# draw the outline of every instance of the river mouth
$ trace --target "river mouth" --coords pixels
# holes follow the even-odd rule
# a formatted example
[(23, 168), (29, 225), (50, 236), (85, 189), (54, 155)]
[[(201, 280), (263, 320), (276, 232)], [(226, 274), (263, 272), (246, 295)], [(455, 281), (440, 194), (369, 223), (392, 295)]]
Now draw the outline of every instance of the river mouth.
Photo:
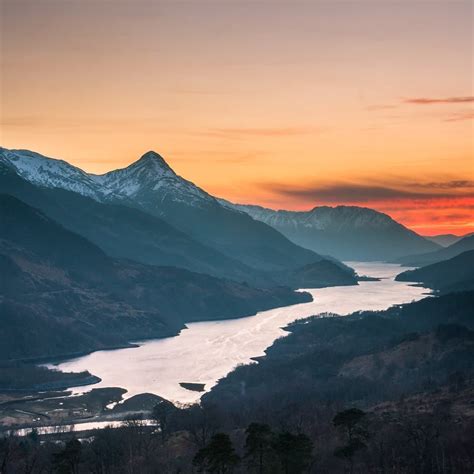
[[(142, 393), (152, 393), (178, 404), (195, 403), (221, 379), (240, 364), (256, 363), (254, 359), (264, 355), (267, 348), (278, 338), (287, 334), (282, 328), (300, 318), (326, 313), (345, 315), (361, 310), (384, 310), (391, 306), (421, 299), (427, 294), (427, 289), (394, 280), (395, 276), (406, 269), (399, 265), (375, 262), (345, 262), (360, 274), (379, 278), (379, 281), (362, 281), (356, 286), (346, 286), (317, 289), (306, 289), (313, 297), (313, 301), (261, 312), (253, 316), (237, 319), (190, 323), (179, 335), (167, 338), (140, 342), (137, 347), (96, 352), (49, 367), (76, 372), (87, 370), (100, 378), (101, 382), (90, 387), (72, 388), (74, 393), (83, 393), (93, 388), (120, 387), (127, 390), (124, 399)], [(189, 390), (189, 384), (204, 388), (202, 390)]]

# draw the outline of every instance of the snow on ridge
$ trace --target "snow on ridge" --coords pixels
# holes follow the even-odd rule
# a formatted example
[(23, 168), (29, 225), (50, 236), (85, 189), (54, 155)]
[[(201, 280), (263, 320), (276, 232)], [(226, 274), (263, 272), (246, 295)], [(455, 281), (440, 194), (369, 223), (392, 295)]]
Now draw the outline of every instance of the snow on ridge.
[(309, 211), (299, 211), (277, 210), (270, 209), (258, 206), (234, 204), (220, 199), (222, 205), (247, 213), (253, 218), (261, 221), (273, 227), (285, 226), (295, 228), (300, 227), (311, 228), (322, 231), (330, 229), (342, 231), (346, 228), (365, 228), (369, 227), (386, 228), (394, 225), (395, 221), (389, 216), (369, 208), (353, 206), (337, 206), (335, 207), (323, 206), (316, 207)]
[(34, 184), (50, 188), (59, 188), (75, 192), (95, 199), (99, 201), (118, 202), (131, 199), (142, 200), (156, 200), (157, 203), (166, 198), (173, 201), (185, 203), (191, 205), (202, 205), (206, 202), (215, 201), (213, 197), (192, 183), (177, 175), (161, 156), (155, 152), (147, 152), (137, 161), (124, 168), (111, 171), (101, 175), (89, 174), (65, 161), (46, 157), (40, 154), (26, 150), (8, 150), (0, 147), (0, 159), (11, 165), (20, 176)]
[(101, 193), (94, 182), (86, 172), (64, 161), (46, 157), (38, 153), (27, 150), (8, 150), (0, 147), (0, 156), (2, 156), (3, 160), (10, 164), (20, 176), (36, 185), (52, 188), (60, 188), (74, 191), (87, 196), (95, 196)]

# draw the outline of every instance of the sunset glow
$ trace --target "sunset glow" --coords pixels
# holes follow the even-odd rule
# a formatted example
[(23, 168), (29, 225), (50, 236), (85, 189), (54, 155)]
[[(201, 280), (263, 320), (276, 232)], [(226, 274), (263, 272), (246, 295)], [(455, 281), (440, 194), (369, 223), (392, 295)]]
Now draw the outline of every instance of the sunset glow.
[(474, 100), (473, 81), (472, 2), (418, 2), (415, 9), (412, 1), (278, 2), (189, 1), (183, 2), (136, 0), (78, 2), (59, 0), (4, 0), (1, 9), (1, 147), (31, 149), (52, 157), (62, 158), (90, 172), (100, 173), (129, 164), (150, 148), (162, 154), (176, 172), (212, 193), (233, 201), (277, 208), (306, 210), (319, 205), (361, 205), (383, 211), (422, 235), (474, 232)]

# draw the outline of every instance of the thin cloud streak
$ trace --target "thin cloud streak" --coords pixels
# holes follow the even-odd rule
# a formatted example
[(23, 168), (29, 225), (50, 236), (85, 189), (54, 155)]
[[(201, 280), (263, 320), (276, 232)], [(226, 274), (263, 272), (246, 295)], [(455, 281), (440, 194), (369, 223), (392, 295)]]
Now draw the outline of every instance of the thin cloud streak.
[(469, 103), (474, 102), (474, 96), (463, 96), (461, 97), (437, 98), (429, 98), (421, 97), (404, 99), (403, 102), (405, 103), (419, 105), (446, 104), (450, 104)]

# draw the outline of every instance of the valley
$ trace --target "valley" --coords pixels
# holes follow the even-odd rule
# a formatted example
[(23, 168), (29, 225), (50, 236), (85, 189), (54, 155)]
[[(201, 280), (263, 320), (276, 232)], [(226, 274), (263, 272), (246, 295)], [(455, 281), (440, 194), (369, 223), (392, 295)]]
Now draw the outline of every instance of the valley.
[[(428, 293), (424, 288), (393, 280), (401, 267), (392, 264), (348, 262), (359, 274), (377, 277), (379, 281), (364, 281), (358, 285), (306, 290), (312, 297), (312, 301), (261, 312), (253, 316), (236, 319), (188, 323), (179, 335), (162, 339), (139, 342), (136, 347), (106, 351), (98, 351), (82, 357), (46, 365), (52, 369), (58, 369), (66, 373), (89, 373), (98, 378), (93, 385), (71, 387), (65, 392), (29, 401), (23, 392), (16, 403), (10, 398), (8, 405), (0, 408), (9, 425), (28, 426), (38, 426), (54, 424), (77, 424), (82, 422), (115, 420), (122, 419), (131, 414), (123, 400), (131, 405), (144, 394), (153, 394), (180, 405), (198, 402), (203, 395), (211, 390), (216, 383), (239, 365), (252, 363), (262, 357), (274, 341), (288, 334), (283, 328), (299, 319), (314, 315), (344, 315), (363, 310), (383, 310), (391, 306), (418, 300)], [(183, 387), (183, 383), (203, 384), (205, 391), (198, 391)], [(147, 414), (152, 407), (149, 403), (141, 407), (139, 413)], [(37, 415), (28, 416), (25, 411), (45, 415), (38, 419)], [(107, 407), (114, 402), (122, 402), (111, 409)]]

